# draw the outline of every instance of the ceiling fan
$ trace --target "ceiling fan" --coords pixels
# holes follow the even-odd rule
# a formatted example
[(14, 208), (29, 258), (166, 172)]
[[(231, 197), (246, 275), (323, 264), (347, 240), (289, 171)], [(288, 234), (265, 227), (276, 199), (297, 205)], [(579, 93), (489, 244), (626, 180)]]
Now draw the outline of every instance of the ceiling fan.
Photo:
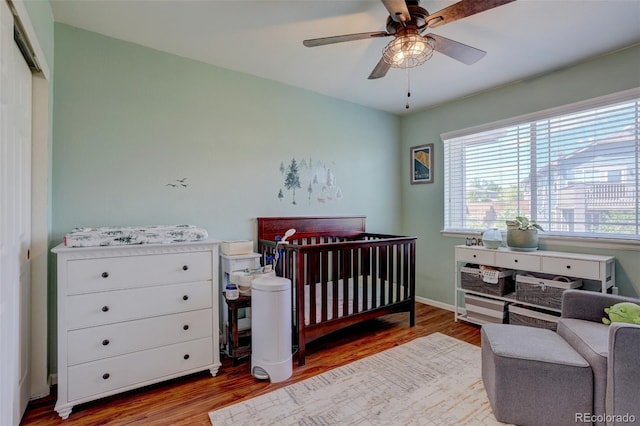
[(432, 33), (422, 34), (429, 28), (433, 28), (509, 3), (515, 0), (462, 0), (432, 14), (425, 9), (419, 6), (420, 0), (381, 0), (389, 15), (386, 21), (386, 31), (369, 32), (334, 36), (304, 40), (303, 45), (309, 47), (314, 47), (356, 40), (386, 37), (395, 37), (384, 49), (382, 57), (369, 75), (369, 79), (383, 78), (391, 67), (400, 68), (409, 68), (418, 66), (430, 59), (434, 51), (441, 53), (465, 64), (470, 65), (481, 59), (486, 52), (456, 41)]

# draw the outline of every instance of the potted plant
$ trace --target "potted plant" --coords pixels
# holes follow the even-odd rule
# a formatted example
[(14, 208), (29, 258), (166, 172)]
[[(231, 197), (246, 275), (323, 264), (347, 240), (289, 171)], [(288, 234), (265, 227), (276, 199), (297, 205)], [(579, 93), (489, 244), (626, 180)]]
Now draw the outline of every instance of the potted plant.
[(528, 251), (533, 251), (538, 249), (538, 230), (545, 231), (542, 227), (534, 221), (530, 220), (523, 216), (516, 216), (514, 220), (506, 220), (507, 230), (507, 246), (515, 250)]

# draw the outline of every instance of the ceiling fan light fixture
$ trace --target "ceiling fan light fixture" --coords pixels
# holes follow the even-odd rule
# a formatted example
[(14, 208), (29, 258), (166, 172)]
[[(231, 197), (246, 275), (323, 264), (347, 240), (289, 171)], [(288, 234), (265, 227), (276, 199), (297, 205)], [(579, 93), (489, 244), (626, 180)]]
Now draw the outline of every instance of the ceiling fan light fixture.
[(395, 68), (411, 68), (421, 65), (431, 58), (434, 50), (435, 40), (430, 37), (424, 37), (414, 32), (399, 35), (383, 49), (383, 58), (386, 63)]

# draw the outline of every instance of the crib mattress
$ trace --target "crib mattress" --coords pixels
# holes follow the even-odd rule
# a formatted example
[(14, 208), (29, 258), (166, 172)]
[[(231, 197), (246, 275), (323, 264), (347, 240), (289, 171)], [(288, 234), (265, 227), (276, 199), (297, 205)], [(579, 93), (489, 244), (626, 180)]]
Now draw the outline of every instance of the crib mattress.
[(83, 227), (74, 229), (64, 237), (64, 246), (69, 247), (117, 246), (124, 245), (151, 244), (162, 244), (179, 242), (198, 241), (204, 240), (208, 238), (208, 234), (206, 230), (192, 225), (154, 225), (152, 226), (130, 227), (101, 227), (95, 228)]
[[(393, 301), (403, 301), (404, 286), (400, 286), (401, 293), (398, 295), (396, 283), (390, 283), (386, 281), (377, 283), (377, 291), (375, 301), (371, 299), (373, 284), (370, 280), (367, 283), (367, 293), (369, 299), (365, 306), (362, 297), (364, 287), (363, 278), (362, 276), (357, 279), (358, 295), (358, 312), (373, 309), (377, 307), (389, 304)], [(354, 313), (353, 307), (354, 291), (354, 279), (348, 279), (348, 295), (347, 312), (344, 312), (344, 305), (345, 295), (343, 282), (341, 279), (338, 284), (338, 314), (336, 318), (340, 318)], [(322, 283), (316, 283), (316, 323), (320, 323), (322, 319), (322, 300), (321, 295)], [(333, 282), (327, 283), (327, 320), (333, 320)], [(305, 325), (310, 325), (310, 294), (308, 290), (304, 294), (305, 303), (304, 307), (305, 317)], [(389, 297), (389, 285), (392, 285), (392, 295), (391, 300)]]

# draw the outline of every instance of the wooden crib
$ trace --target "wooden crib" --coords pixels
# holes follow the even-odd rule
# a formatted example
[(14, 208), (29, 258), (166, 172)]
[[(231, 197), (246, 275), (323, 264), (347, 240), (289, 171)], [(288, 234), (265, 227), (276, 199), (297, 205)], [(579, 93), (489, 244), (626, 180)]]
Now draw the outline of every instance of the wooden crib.
[(298, 365), (304, 365), (307, 343), (340, 329), (366, 320), (396, 312), (409, 312), (409, 326), (415, 326), (415, 237), (410, 237), (365, 233), (365, 217), (361, 216), (343, 217), (258, 217), (258, 249), (266, 263), (270, 263), (276, 251), (276, 239), (282, 238), (288, 229), (296, 229), (295, 234), (279, 247), (279, 260), (276, 268), (278, 275), (291, 279), (293, 288), (292, 295), (294, 342), (298, 347)]

